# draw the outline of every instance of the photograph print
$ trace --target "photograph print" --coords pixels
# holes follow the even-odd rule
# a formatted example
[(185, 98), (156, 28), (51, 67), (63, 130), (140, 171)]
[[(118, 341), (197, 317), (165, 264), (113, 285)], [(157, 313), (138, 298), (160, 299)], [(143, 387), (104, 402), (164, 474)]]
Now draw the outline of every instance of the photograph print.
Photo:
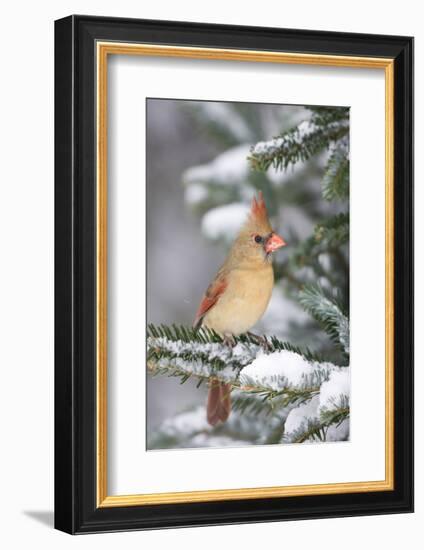
[(313, 106), (148, 98), (146, 102), (147, 323), (147, 450), (341, 442), (350, 440), (349, 283), (349, 108), (344, 106)]

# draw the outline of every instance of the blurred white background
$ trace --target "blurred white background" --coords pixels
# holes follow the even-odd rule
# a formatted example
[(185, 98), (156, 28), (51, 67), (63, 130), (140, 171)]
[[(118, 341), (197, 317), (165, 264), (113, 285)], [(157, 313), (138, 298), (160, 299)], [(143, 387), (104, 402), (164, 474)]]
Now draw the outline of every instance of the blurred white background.
[[(363, 0), (345, 4), (324, 0), (320, 2), (280, 3), (264, 0), (260, 3), (232, 3), (222, 0), (211, 2), (158, 0), (153, 3), (138, 3), (122, 0), (118, 3), (108, 0), (42, 1), (34, 3), (18, 0), (3, 7), (2, 46), (2, 79), (0, 108), (2, 161), (0, 165), (1, 198), (0, 203), (0, 240), (2, 264), (0, 289), (1, 329), (0, 363), (3, 375), (0, 391), (2, 450), (0, 455), (1, 519), (0, 541), (4, 548), (40, 547), (45, 548), (139, 548), (227, 548), (235, 544), (254, 549), (266, 542), (280, 546), (302, 548), (313, 545), (315, 549), (356, 549), (366, 541), (368, 546), (378, 545), (386, 549), (419, 547), (424, 517), (424, 477), (420, 466), (424, 460), (423, 402), (418, 393), (424, 382), (422, 349), (416, 349), (417, 429), (416, 515), (410, 515), (336, 519), (301, 522), (279, 523), (73, 537), (52, 530), (53, 487), (53, 20), (74, 13), (131, 17), (360, 32), (416, 35), (416, 149), (418, 153), (424, 149), (423, 111), (424, 83), (424, 35), (420, 5), (414, 1), (375, 3)], [(416, 270), (417, 336), (424, 331), (422, 281), (424, 277), (423, 247), (424, 217), (417, 215), (416, 228), (417, 257)], [(424, 204), (423, 165), (421, 160), (417, 165), (416, 205)]]

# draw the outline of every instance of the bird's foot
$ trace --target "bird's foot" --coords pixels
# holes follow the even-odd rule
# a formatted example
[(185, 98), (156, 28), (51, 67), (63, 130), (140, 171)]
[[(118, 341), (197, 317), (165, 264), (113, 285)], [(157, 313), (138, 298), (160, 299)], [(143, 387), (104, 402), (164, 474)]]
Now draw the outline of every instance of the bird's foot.
[(236, 346), (236, 341), (233, 335), (231, 334), (225, 334), (223, 338), (223, 343), (227, 345), (228, 347), (232, 348)]
[(266, 351), (271, 351), (271, 346), (269, 342), (266, 337), (267, 336), (262, 336), (255, 334), (251, 332), (247, 332), (247, 335), (259, 345), (263, 347)]

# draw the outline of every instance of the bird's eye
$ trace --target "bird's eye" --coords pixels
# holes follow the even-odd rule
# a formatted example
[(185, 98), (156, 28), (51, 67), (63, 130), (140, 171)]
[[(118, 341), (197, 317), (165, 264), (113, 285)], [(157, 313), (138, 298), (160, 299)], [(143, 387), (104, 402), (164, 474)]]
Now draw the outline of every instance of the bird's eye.
[(260, 243), (262, 243), (262, 237), (259, 235), (255, 235), (254, 240), (255, 242), (259, 244)]

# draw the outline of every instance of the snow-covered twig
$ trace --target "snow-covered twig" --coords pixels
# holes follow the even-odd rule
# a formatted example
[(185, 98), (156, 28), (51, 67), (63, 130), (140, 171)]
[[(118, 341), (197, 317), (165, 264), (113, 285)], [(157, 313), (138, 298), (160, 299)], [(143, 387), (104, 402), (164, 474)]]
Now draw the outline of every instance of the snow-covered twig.
[(271, 166), (279, 170), (285, 170), (289, 166), (308, 159), (312, 156), (325, 149), (348, 134), (349, 129), (348, 112), (337, 110), (329, 108), (325, 111), (314, 111), (310, 120), (306, 120), (280, 136), (264, 142), (259, 142), (251, 148), (249, 160), (253, 169), (264, 171)]

